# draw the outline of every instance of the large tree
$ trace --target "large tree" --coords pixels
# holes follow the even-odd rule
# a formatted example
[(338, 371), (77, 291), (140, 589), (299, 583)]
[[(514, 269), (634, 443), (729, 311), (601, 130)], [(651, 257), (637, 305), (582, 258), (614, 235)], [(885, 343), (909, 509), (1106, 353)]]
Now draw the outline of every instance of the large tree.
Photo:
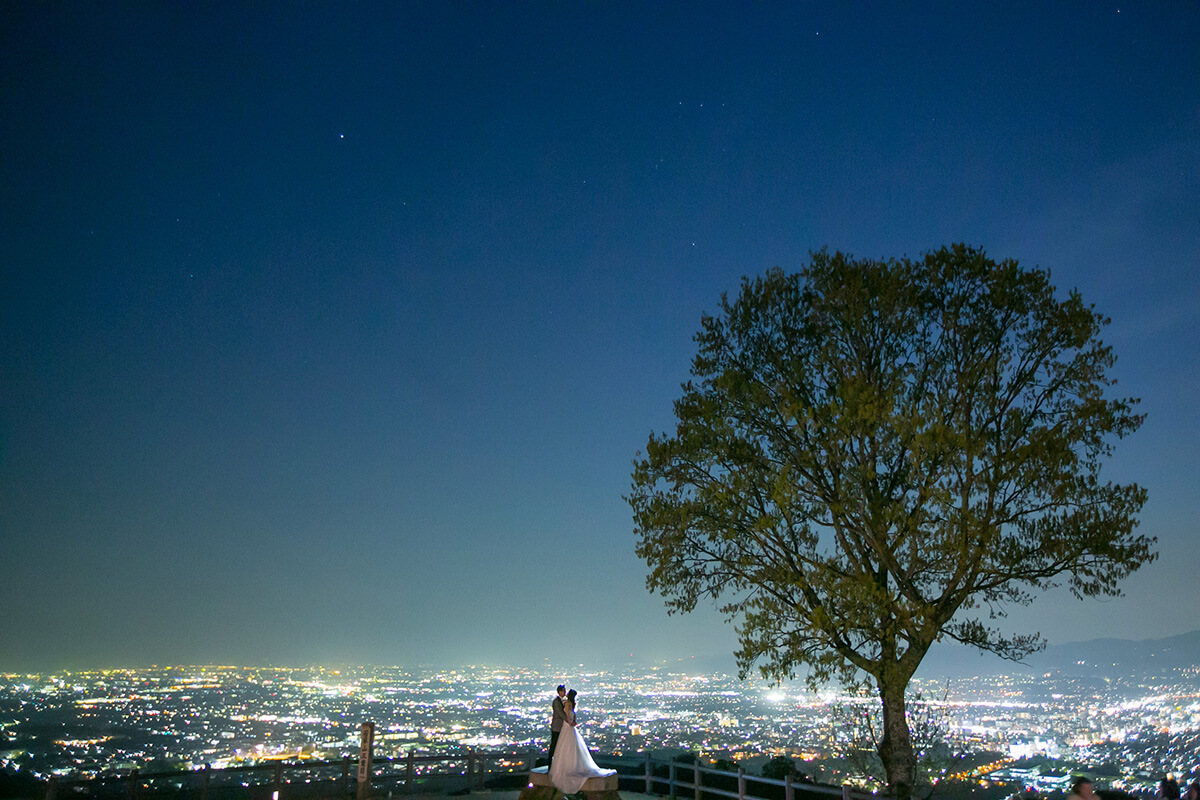
[(905, 711), (905, 688), (932, 644), (946, 637), (1017, 661), (1044, 645), (1038, 633), (1004, 634), (994, 622), (1010, 604), (1028, 604), (1039, 590), (1064, 583), (1076, 596), (1119, 595), (1122, 578), (1154, 558), (1154, 539), (1134, 533), (1146, 494), (1138, 485), (1105, 483), (1100, 472), (1116, 441), (1140, 427), (1134, 399), (1112, 397), (1114, 354), (1098, 337), (1107, 320), (1074, 291), (1058, 297), (1046, 271), (991, 260), (980, 250), (957, 244), (915, 260), (861, 260), (820, 250), (798, 275), (775, 270), (742, 284), (738, 298), (721, 297), (719, 314), (702, 318), (691, 376), (675, 405), (676, 433), (653, 435), (635, 464), (630, 496), (640, 555), (648, 564), (647, 588), (663, 595), (671, 612), (690, 612), (701, 599), (714, 599), (737, 626), (743, 676), (756, 664), (765, 677), (871, 683), (880, 698), (883, 723), (878, 749), (892, 792), (901, 799), (910, 795), (914, 757)]

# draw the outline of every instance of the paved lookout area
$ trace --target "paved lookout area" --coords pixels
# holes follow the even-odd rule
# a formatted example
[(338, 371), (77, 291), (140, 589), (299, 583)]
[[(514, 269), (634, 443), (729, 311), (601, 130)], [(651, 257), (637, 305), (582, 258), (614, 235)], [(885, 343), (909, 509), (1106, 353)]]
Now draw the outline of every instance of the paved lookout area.
[[(550, 780), (547, 767), (543, 766), (530, 770), (528, 786), (520, 792), (518, 800), (562, 800), (565, 796)], [(584, 784), (580, 793), (588, 800), (621, 800), (621, 796), (618, 792), (618, 775), (589, 778)]]

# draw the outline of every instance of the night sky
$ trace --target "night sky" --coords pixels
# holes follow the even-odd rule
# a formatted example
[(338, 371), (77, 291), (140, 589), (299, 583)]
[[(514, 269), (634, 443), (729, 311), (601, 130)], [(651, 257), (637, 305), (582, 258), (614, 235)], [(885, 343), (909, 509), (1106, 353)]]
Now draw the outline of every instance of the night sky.
[(626, 502), (633, 459), (652, 430), (670, 429), (701, 317), (746, 276), (777, 266), (796, 271), (822, 246), (864, 257), (913, 256), (958, 240), (1051, 272), (1061, 292), (1074, 288), (1109, 317), (1120, 392), (1141, 398), (1146, 425), (1119, 447), (1108, 476), (1149, 488), (1141, 531), (1158, 537), (1161, 559), (1131, 577), (1120, 600), (1078, 602), (1058, 591), (1009, 617), (1009, 630), (1041, 630), (1050, 641), (1171, 636), (1197, 628), (1200, 605), (1200, 3), (282, 3), (4, 3), (0, 20), (0, 670), (188, 663), (588, 663), (729, 655), (734, 633), (712, 610), (672, 618), (646, 589)]

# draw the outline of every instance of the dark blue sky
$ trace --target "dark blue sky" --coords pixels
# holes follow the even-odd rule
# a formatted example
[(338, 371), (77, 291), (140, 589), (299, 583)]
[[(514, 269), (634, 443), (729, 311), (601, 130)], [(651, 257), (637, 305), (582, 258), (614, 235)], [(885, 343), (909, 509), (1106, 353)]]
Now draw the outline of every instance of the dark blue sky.
[(1121, 391), (1143, 398), (1146, 426), (1120, 447), (1110, 475), (1149, 487), (1142, 531), (1158, 536), (1163, 557), (1127, 582), (1127, 599), (1079, 604), (1056, 593), (1010, 618), (1014, 629), (1040, 628), (1051, 640), (1172, 635), (1196, 628), (1200, 453), (1200, 11), (1197, 3), (654, 4), (560, 3), (215, 4), (7, 3), (0, 5), (0, 670), (206, 662), (578, 662), (729, 653), (734, 633), (709, 610), (678, 620), (645, 590), (626, 503), (631, 461), (651, 430), (668, 428), (701, 317), (746, 274), (799, 267), (823, 245), (865, 257), (913, 255), (959, 240), (1044, 268), (1110, 317)]

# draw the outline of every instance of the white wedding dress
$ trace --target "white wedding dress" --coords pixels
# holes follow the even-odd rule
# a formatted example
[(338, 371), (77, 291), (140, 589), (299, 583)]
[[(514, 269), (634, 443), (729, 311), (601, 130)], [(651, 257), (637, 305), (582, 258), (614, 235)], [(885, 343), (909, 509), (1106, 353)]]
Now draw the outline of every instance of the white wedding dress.
[(565, 794), (578, 793), (589, 778), (616, 775), (616, 770), (600, 769), (591, 757), (586, 744), (576, 726), (572, 724), (575, 720), (574, 710), (567, 711), (568, 723), (563, 725), (549, 771), (549, 776), (553, 784)]

